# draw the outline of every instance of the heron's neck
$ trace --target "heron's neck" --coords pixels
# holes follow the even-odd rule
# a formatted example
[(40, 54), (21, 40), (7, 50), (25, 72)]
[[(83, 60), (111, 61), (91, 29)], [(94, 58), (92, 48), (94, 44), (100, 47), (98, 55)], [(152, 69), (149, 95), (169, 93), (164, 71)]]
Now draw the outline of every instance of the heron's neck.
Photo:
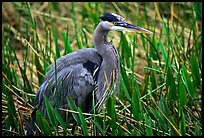
[(102, 23), (99, 23), (96, 28), (94, 32), (93, 41), (93, 43), (99, 54), (100, 53), (105, 52), (106, 46), (104, 45), (106, 41), (108, 32), (110, 31), (108, 30), (104, 30), (101, 24)]

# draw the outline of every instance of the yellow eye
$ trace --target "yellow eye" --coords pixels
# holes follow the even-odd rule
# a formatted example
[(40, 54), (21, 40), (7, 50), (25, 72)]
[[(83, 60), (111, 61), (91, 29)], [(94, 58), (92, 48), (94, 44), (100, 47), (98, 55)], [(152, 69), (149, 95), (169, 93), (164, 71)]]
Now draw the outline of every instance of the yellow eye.
[(117, 22), (113, 22), (114, 25), (117, 25)]

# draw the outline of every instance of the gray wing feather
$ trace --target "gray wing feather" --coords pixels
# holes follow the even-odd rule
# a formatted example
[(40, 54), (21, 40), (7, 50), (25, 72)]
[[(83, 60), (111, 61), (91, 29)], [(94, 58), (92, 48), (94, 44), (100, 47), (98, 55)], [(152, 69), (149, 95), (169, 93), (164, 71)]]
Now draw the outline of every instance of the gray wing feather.
[(56, 64), (57, 78), (57, 82), (56, 84), (55, 74), (55, 70), (54, 63), (50, 65), (50, 70), (46, 75), (44, 82), (39, 89), (37, 94), (35, 100), (37, 103), (35, 109), (40, 109), (46, 117), (46, 115), (47, 115), (43, 96), (45, 95), (53, 106), (54, 107), (56, 106), (55, 102), (58, 98), (58, 108), (63, 108), (63, 106), (65, 106), (64, 108), (69, 108), (67, 102), (67, 96), (71, 96), (77, 105), (81, 104), (85, 99), (88, 94), (95, 88), (95, 84), (93, 76), (87, 69), (83, 67), (83, 63), (87, 62), (88, 60), (93, 61), (99, 68), (102, 61), (101, 57), (98, 54), (95, 49), (91, 48), (87, 48), (89, 49), (81, 49), (57, 59)]
[[(102, 58), (100, 56), (97, 52), (95, 48), (87, 48), (85, 49), (81, 49), (66, 55), (61, 57), (56, 60), (56, 64), (57, 72), (58, 72), (63, 69), (71, 65), (77, 64), (80, 63), (85, 63), (87, 60), (94, 61), (99, 67), (102, 61)], [(52, 71), (48, 72), (46, 76), (51, 77), (53, 77), (54, 73), (54, 68), (55, 64), (53, 63), (48, 67), (52, 69)]]
[[(68, 106), (67, 101), (67, 96), (71, 96), (77, 105), (80, 105), (85, 99), (88, 94), (93, 90), (95, 85), (93, 77), (90, 72), (83, 68), (82, 64), (77, 64), (79, 65), (70, 65), (69, 68), (66, 68), (57, 73), (57, 85), (55, 85), (55, 78), (51, 78), (50, 80), (46, 80), (40, 88), (37, 95), (35, 100), (39, 102), (38, 103), (37, 105), (38, 109), (42, 110), (45, 115), (46, 115), (45, 111), (44, 110), (45, 106), (43, 95), (46, 95), (52, 105), (52, 106), (56, 107), (55, 100), (58, 100), (58, 108), (64, 108), (62, 107), (66, 105)], [(70, 107), (63, 107), (65, 108), (69, 108)]]

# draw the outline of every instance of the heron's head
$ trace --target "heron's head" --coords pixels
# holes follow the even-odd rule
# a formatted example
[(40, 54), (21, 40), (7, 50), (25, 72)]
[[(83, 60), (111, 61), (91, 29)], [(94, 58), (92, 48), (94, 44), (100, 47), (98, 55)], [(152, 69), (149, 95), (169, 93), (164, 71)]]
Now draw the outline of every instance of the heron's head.
[(104, 29), (109, 30), (123, 31), (130, 32), (135, 32), (133, 31), (144, 33), (151, 34), (152, 32), (141, 27), (137, 26), (127, 23), (123, 17), (119, 15), (113, 13), (109, 13), (108, 12), (104, 13), (104, 15), (100, 17), (101, 21), (101, 24)]

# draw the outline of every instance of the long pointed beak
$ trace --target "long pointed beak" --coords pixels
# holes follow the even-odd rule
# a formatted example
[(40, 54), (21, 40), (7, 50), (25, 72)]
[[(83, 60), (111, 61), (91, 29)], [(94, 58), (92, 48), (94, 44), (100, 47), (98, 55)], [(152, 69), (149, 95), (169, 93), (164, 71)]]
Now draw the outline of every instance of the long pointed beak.
[(141, 27), (130, 24), (126, 22), (120, 22), (122, 23), (118, 23), (117, 26), (120, 26), (125, 28), (132, 32), (134, 31), (147, 34), (151, 34), (154, 33), (150, 31)]

